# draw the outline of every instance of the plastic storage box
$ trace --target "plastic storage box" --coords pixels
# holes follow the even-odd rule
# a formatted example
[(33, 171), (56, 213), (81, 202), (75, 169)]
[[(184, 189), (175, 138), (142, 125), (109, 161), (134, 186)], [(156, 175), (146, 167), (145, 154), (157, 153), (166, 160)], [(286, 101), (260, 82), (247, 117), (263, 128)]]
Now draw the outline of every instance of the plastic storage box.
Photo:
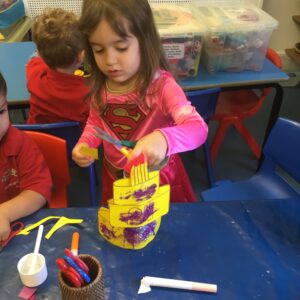
[(278, 22), (269, 15), (259, 8), (251, 4), (243, 5), (242, 7), (230, 5), (219, 6), (211, 5), (201, 6), (196, 4), (195, 11), (199, 19), (206, 24), (208, 31), (205, 39), (202, 58), (208, 72), (212, 73), (220, 71), (237, 72), (246, 70), (261, 71), (271, 35), (274, 29), (278, 26)]
[(205, 27), (199, 24), (188, 7), (182, 7), (177, 5), (165, 3), (158, 4), (150, 3), (154, 16), (156, 25), (161, 38), (163, 48), (169, 63), (171, 70), (175, 76), (182, 77), (189, 77), (197, 75), (202, 47), (204, 39)]

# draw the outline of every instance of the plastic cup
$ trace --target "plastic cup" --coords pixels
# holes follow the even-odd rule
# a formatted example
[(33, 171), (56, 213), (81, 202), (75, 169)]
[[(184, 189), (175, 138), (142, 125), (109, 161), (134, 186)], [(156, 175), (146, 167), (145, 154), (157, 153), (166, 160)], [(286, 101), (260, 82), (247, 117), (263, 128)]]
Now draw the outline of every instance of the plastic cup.
[[(38, 286), (43, 283), (46, 279), (48, 274), (47, 271), (46, 262), (45, 257), (41, 254), (29, 253), (21, 258), (19, 261), (17, 266), (20, 277), (21, 280), (24, 285), (28, 287), (34, 287)], [(37, 258), (36, 263), (34, 268), (32, 269), (31, 265), (34, 255), (37, 255)]]

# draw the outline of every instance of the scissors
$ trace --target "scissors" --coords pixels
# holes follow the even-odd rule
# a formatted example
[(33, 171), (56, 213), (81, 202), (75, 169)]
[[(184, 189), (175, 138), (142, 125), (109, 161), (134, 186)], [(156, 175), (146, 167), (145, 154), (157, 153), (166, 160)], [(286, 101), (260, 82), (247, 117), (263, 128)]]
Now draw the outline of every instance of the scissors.
[(123, 153), (127, 158), (129, 155), (129, 153), (127, 149), (125, 148), (129, 148), (133, 149), (137, 142), (135, 140), (134, 142), (123, 140), (118, 140), (114, 138), (98, 127), (96, 126), (93, 127), (97, 130), (97, 133), (95, 133), (96, 136), (108, 142), (117, 146), (121, 153)]
[[(94, 127), (97, 131), (97, 133), (95, 133), (96, 136), (108, 142), (117, 146), (121, 153), (123, 153), (127, 158), (129, 157), (129, 153), (128, 148), (133, 149), (137, 143), (137, 141), (118, 140), (114, 138), (98, 127), (94, 125)], [(128, 163), (124, 166), (124, 170), (130, 173), (131, 167), (145, 162), (145, 159), (143, 154), (141, 152), (141, 154), (133, 159)]]
[(15, 222), (13, 222), (10, 227), (11, 229), (11, 231), (7, 239), (1, 242), (0, 243), (0, 253), (3, 249), (3, 248), (7, 246), (7, 245), (10, 241), (13, 238), (21, 231), (23, 230), (25, 226), (23, 222), (17, 221)]
[(64, 259), (60, 258), (56, 259), (56, 263), (62, 273), (65, 277), (70, 283), (71, 284), (76, 287), (80, 287), (91, 281), (91, 280), (88, 274), (89, 274), (89, 268), (85, 263), (85, 262), (75, 255), (68, 249), (66, 248), (64, 251), (66, 255)]
[(80, 287), (85, 284), (83, 278), (81, 278), (80, 274), (73, 268), (70, 266), (68, 266), (67, 262), (63, 259), (62, 258), (58, 258), (57, 260), (56, 258), (56, 263), (59, 268), (69, 282), (75, 287)]

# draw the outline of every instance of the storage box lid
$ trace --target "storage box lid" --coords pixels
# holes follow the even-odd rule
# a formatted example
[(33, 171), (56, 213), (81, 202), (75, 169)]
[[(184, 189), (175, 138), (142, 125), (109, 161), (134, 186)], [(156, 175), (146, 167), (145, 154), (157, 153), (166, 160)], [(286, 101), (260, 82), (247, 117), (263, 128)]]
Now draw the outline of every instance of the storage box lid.
[(165, 36), (182, 36), (199, 34), (203, 35), (205, 32), (205, 26), (201, 24), (197, 21), (193, 15), (192, 11), (187, 7), (185, 7), (168, 3), (150, 3), (153, 13), (156, 25), (159, 32), (160, 36), (164, 37)]
[(210, 31), (243, 31), (258, 30), (258, 31), (267, 29), (274, 30), (278, 25), (278, 21), (276, 20), (261, 9), (249, 3), (249, 4), (242, 6), (225, 5), (223, 6), (215, 6), (212, 1), (210, 5), (203, 6), (195, 4), (196, 8), (195, 9), (199, 19), (202, 19)]

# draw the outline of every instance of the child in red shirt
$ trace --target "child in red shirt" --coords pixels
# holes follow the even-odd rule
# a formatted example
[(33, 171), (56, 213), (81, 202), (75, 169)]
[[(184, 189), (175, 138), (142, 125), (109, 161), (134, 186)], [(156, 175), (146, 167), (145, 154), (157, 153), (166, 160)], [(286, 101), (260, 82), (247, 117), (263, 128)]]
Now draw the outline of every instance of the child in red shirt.
[(20, 218), (28, 215), (36, 211), (45, 205), (48, 200), (50, 200), (52, 182), (50, 172), (38, 147), (31, 138), (24, 133), (15, 128), (10, 125), (6, 97), (7, 89), (5, 80), (0, 72), (0, 243), (7, 238), (10, 232), (10, 223)]
[(43, 14), (39, 15), (35, 21), (32, 28), (32, 33), (33, 41), (36, 43), (39, 56), (31, 59), (27, 65), (27, 87), (30, 93), (30, 107), (29, 116), (27, 123), (32, 124), (61, 122), (66, 121), (79, 121), (84, 126), (88, 116), (89, 108), (88, 100), (86, 99), (89, 89), (84, 83), (84, 76), (74, 74), (77, 69), (82, 66), (84, 55), (83, 49), (84, 45), (82, 36), (78, 28), (78, 18), (74, 13), (66, 11), (60, 8), (47, 9)]

